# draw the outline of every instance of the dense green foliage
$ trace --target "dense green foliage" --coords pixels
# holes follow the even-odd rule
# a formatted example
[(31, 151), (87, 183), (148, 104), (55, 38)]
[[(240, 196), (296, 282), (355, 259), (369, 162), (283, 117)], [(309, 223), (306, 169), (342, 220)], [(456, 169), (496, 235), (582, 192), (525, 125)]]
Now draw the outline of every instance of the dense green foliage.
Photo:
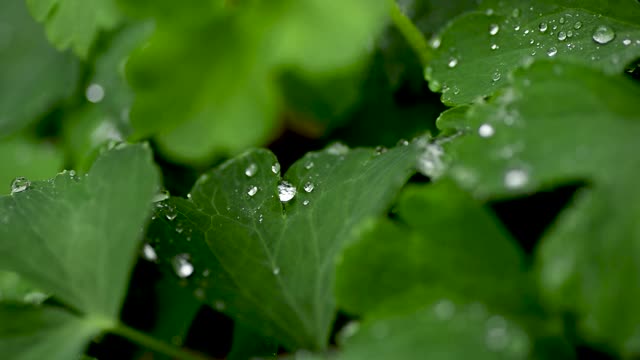
[(0, 358), (9, 360), (208, 359), (521, 359), (640, 358), (640, 110), (640, 2), (633, 0), (436, 1), (432, 0), (185, 0), (8, 0), (0, 2), (0, 158), (0, 303)]

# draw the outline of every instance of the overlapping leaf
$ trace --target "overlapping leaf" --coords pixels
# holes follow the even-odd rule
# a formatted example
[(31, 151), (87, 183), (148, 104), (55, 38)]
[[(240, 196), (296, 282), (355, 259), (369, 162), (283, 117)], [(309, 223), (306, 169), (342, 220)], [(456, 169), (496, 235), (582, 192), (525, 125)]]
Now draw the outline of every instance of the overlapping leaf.
[[(189, 278), (186, 284), (193, 288), (195, 296), (262, 334), (273, 337), (288, 348), (303, 348), (320, 349), (325, 347), (334, 314), (333, 284), (334, 258), (351, 236), (353, 228), (366, 218), (382, 212), (413, 170), (418, 150), (415, 145), (399, 147), (382, 154), (366, 149), (350, 150), (340, 144), (321, 152), (308, 154), (289, 169), (283, 179), (292, 185), (281, 182), (277, 160), (269, 151), (253, 150), (226, 163), (203, 176), (193, 189), (190, 200), (172, 198), (150, 228), (149, 237), (160, 258), (172, 265), (179, 276)], [(279, 189), (283, 200), (290, 200), (283, 205), (279, 197)], [(289, 199), (294, 188), (298, 193)]]
[[(640, 90), (637, 84), (624, 78), (606, 76), (587, 67), (545, 62), (535, 64), (529, 69), (517, 72), (513, 86), (500, 92), (491, 102), (473, 105), (467, 113), (465, 126), (461, 128), (459, 118), (452, 126), (472, 133), (446, 147), (455, 161), (450, 173), (463, 185), (482, 197), (503, 197), (535, 191), (578, 180), (586, 181), (589, 185), (579, 193), (546, 234), (539, 252), (539, 281), (545, 298), (553, 307), (578, 314), (581, 333), (588, 339), (606, 343), (627, 355), (640, 353), (640, 314), (633, 305), (640, 294), (637, 249), (640, 243), (638, 221), (640, 195), (636, 185), (640, 167), (639, 153), (640, 117), (635, 109)], [(447, 128), (447, 120), (443, 119), (441, 125)]]
[(621, 0), (604, 2), (600, 1), (578, 1), (568, 0), (558, 1), (523, 0), (508, 2), (490, 1), (483, 3), (484, 11), (470, 13), (457, 18), (442, 31), (439, 47), (435, 51), (435, 57), (427, 69), (426, 75), (432, 89), (443, 93), (442, 100), (449, 104), (462, 104), (470, 102), (478, 97), (489, 95), (506, 84), (510, 73), (515, 69), (538, 59), (549, 59), (575, 62), (593, 67), (609, 73), (621, 73), (629, 63), (640, 55), (640, 2)]
[(48, 39), (60, 50), (71, 48), (79, 56), (85, 59), (100, 31), (110, 30), (119, 24), (122, 18), (114, 0), (26, 0), (35, 19), (45, 24)]

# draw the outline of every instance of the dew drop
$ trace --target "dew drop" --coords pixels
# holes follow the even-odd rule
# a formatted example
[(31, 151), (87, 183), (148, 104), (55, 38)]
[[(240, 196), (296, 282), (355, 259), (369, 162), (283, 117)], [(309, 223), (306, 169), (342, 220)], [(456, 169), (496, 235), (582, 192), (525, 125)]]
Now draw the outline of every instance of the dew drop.
[(563, 17), (562, 17), (559, 19), (559, 23), (562, 24), (566, 23), (565, 22), (565, 18)]
[(303, 187), (305, 192), (309, 193), (313, 191), (315, 187), (314, 183), (308, 182)]
[(506, 322), (502, 317), (498, 316), (493, 316), (487, 320), (487, 331), (485, 339), (486, 344), (489, 349), (493, 351), (501, 351), (505, 349), (508, 345), (510, 341), (510, 337), (507, 330), (507, 326)]
[(501, 73), (499, 71), (495, 71), (492, 76), (492, 81), (495, 82), (499, 81), (501, 78)]
[(192, 275), (194, 271), (194, 267), (189, 260), (189, 255), (185, 254), (178, 254), (173, 260), (173, 266), (176, 273), (178, 277), (182, 278), (186, 278)]
[(279, 163), (277, 162), (272, 165), (271, 169), (274, 174), (278, 174), (280, 171), (281, 167)]
[(349, 151), (349, 150), (348, 146), (344, 145), (343, 143), (337, 142), (331, 145), (326, 149), (327, 153), (331, 154), (332, 155), (346, 155)]
[(177, 213), (173, 207), (168, 205), (165, 211), (165, 216), (167, 220), (172, 221), (177, 217)]
[(313, 168), (314, 167), (314, 163), (313, 162), (309, 162), (305, 165), (305, 169), (309, 170)]
[(252, 177), (257, 173), (258, 169), (257, 165), (253, 163), (252, 162), (245, 170), (245, 175), (248, 177)]
[(216, 300), (214, 303), (215, 310), (222, 311), (226, 308), (226, 304), (221, 300)]
[(489, 124), (483, 124), (479, 127), (478, 131), (479, 135), (484, 138), (488, 138), (494, 135), (495, 133), (495, 129)]
[(430, 41), (430, 45), (433, 49), (437, 49), (439, 48), (441, 44), (441, 40), (440, 37), (436, 36), (434, 36)]
[(558, 31), (558, 37), (557, 35), (558, 40), (562, 41), (566, 40), (567, 36), (567, 35), (564, 31), (560, 31), (559, 33)]
[(490, 46), (491, 50), (495, 50), (499, 49), (499, 46), (497, 44), (493, 44)]
[(98, 84), (92, 84), (88, 86), (86, 90), (85, 95), (88, 101), (92, 103), (98, 103), (102, 101), (104, 97), (105, 93), (105, 92), (102, 86)]
[(258, 192), (258, 188), (257, 186), (253, 186), (250, 188), (249, 189), (247, 193), (250, 197), (253, 197)]
[(624, 39), (623, 42), (624, 45), (627, 46), (631, 44), (633, 42), (629, 39)]
[(444, 152), (441, 146), (437, 144), (427, 144), (424, 149), (422, 153), (418, 158), (417, 164), (417, 168), (421, 173), (434, 179), (439, 177), (443, 174), (445, 169), (445, 165), (442, 159)]
[(457, 66), (458, 62), (459, 61), (455, 58), (450, 58), (450, 59), (447, 65), (448, 65), (449, 68), (455, 68)]
[(304, 200), (303, 203), (304, 207), (305, 206), (309, 205), (310, 201), (308, 200)]
[(573, 31), (569, 30), (568, 32), (567, 30), (567, 37), (569, 38), (573, 37), (574, 34)]
[(606, 44), (612, 41), (615, 37), (615, 33), (613, 29), (605, 25), (599, 25), (595, 30), (592, 36), (592, 38), (596, 43), (601, 44)]
[(516, 18), (520, 16), (520, 12), (521, 13), (519, 8), (514, 8), (512, 12), (512, 17)]
[(155, 203), (160, 202), (166, 200), (170, 197), (170, 192), (164, 189), (162, 190), (161, 190), (155, 195), (154, 196), (152, 201)]
[(539, 27), (539, 31), (544, 33), (545, 32), (548, 30), (548, 24), (544, 22), (542, 22), (541, 24), (540, 22), (538, 29)]
[(148, 261), (155, 262), (158, 258), (156, 253), (153, 247), (149, 244), (145, 244), (143, 247), (142, 254), (144, 259)]
[(23, 177), (17, 177), (12, 181), (11, 186), (11, 194), (14, 194), (22, 192), (26, 190), (30, 187), (31, 183), (27, 178)]
[(499, 31), (500, 29), (499, 25), (495, 24), (491, 24), (489, 27), (489, 34), (492, 36), (496, 35)]
[(48, 295), (44, 293), (36, 291), (28, 293), (23, 296), (23, 301), (30, 304), (42, 304), (48, 297)]
[(550, 57), (552, 57), (556, 55), (557, 53), (557, 49), (558, 48), (552, 47), (548, 49), (547, 54)]
[(286, 181), (282, 181), (278, 186), (278, 192), (279, 198), (281, 202), (287, 202), (293, 199), (295, 196), (297, 192), (296, 188), (290, 183)]
[(506, 187), (512, 189), (516, 189), (521, 188), (527, 184), (529, 180), (529, 176), (527, 172), (521, 169), (513, 169), (506, 172), (504, 178), (504, 183)]
[(574, 24), (574, 29), (579, 30), (582, 26), (582, 22), (578, 21)]
[(278, 267), (274, 267), (272, 272), (273, 272), (274, 275), (279, 275), (280, 271), (280, 268)]
[(448, 320), (452, 318), (455, 314), (455, 304), (448, 299), (444, 299), (437, 302), (434, 306), (433, 310), (437, 318), (441, 320)]

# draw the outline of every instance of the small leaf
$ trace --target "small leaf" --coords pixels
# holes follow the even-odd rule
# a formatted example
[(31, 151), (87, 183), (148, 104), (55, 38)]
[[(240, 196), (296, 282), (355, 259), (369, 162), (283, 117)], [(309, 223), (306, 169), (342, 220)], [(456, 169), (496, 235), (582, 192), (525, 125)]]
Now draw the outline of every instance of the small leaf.
[(508, 2), (490, 1), (482, 4), (486, 11), (469, 13), (458, 18), (448, 25), (441, 34), (441, 43), (432, 62), (426, 70), (426, 75), (433, 90), (442, 92), (442, 101), (452, 105), (469, 103), (479, 97), (486, 96), (505, 86), (512, 71), (539, 59), (548, 59), (574, 62), (602, 70), (610, 74), (622, 72), (628, 64), (640, 56), (640, 5), (635, 1), (618, 0), (606, 2), (606, 7), (599, 1), (544, 1), (523, 0)]
[[(445, 295), (452, 295), (465, 301), (478, 301), (498, 309), (513, 312), (522, 311), (526, 307), (527, 289), (533, 285), (528, 278), (522, 252), (492, 216), (464, 192), (448, 181), (441, 181), (434, 185), (408, 188), (404, 191), (397, 206), (398, 221), (380, 220), (365, 227), (357, 242), (347, 248), (337, 269), (336, 292), (340, 307), (353, 314), (369, 317), (376, 312), (390, 313), (413, 311)], [(384, 305), (391, 300), (392, 305)]]
[(532, 347), (531, 343), (527, 335), (518, 325), (499, 315), (490, 314), (474, 305), (461, 307), (452, 302), (448, 304), (453, 310), (444, 317), (438, 307), (443, 304), (438, 302), (433, 307), (425, 308), (411, 314), (362, 323), (354, 334), (343, 334), (344, 342), (344, 351), (339, 358), (345, 360), (427, 359), (478, 359), (482, 360), (509, 359), (526, 359)]
[(122, 18), (114, 0), (26, 0), (29, 7), (35, 19), (45, 24), (48, 38), (58, 49), (63, 50), (70, 48), (81, 58), (86, 58), (100, 31), (112, 30), (121, 22)]
[(0, 303), (0, 348), (3, 358), (14, 360), (38, 360), (42, 359), (55, 360), (79, 359), (89, 341), (101, 331), (104, 325), (97, 321), (92, 321), (87, 318), (80, 318), (64, 310), (47, 306), (43, 307), (37, 306), (15, 305)]
[(161, 208), (149, 231), (149, 236), (156, 250), (166, 269), (173, 272), (205, 302), (265, 336), (271, 337), (291, 349), (303, 347), (317, 349), (325, 348), (335, 312), (333, 289), (334, 258), (351, 237), (353, 228), (362, 221), (383, 211), (413, 171), (418, 149), (416, 145), (402, 146), (377, 156), (373, 150), (361, 149), (350, 150), (343, 145), (335, 145), (323, 151), (306, 155), (289, 169), (284, 179), (280, 178), (278, 160), (266, 150), (253, 150), (227, 162), (201, 177), (193, 189), (189, 200), (173, 198)]
[(126, 289), (129, 276), (139, 245), (141, 230), (147, 218), (151, 202), (158, 185), (158, 173), (152, 163), (150, 150), (144, 146), (120, 146), (106, 153), (97, 160), (87, 176), (76, 176), (71, 172), (60, 173), (54, 180), (39, 182), (29, 182), (27, 186), (11, 195), (0, 197), (0, 268), (15, 271), (41, 289), (52, 293), (63, 302), (86, 314), (117, 320)]

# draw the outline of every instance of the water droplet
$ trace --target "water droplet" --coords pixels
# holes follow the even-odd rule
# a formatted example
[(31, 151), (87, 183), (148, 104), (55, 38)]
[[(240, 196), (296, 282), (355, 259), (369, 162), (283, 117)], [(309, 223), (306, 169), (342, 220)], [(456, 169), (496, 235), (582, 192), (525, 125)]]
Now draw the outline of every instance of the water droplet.
[(149, 244), (145, 244), (143, 247), (142, 255), (145, 260), (153, 262), (157, 261), (158, 258), (156, 253), (153, 247)]
[(178, 254), (173, 260), (173, 266), (176, 273), (178, 277), (182, 278), (186, 278), (192, 275), (194, 271), (194, 267), (189, 260), (189, 254)]
[(309, 170), (313, 168), (314, 167), (314, 163), (313, 162), (309, 162), (305, 165), (305, 169)]
[(436, 36), (434, 36), (430, 41), (430, 45), (433, 49), (437, 49), (439, 48), (441, 44), (441, 40), (440, 37)]
[(552, 47), (548, 49), (547, 54), (550, 57), (552, 57), (556, 55), (557, 53), (557, 49), (558, 48)]
[(582, 26), (582, 22), (578, 21), (574, 24), (574, 29), (579, 30)]
[(427, 144), (424, 148), (423, 152), (418, 158), (417, 164), (417, 168), (421, 173), (434, 179), (440, 177), (444, 173), (445, 167), (444, 163), (442, 159), (444, 151), (440, 145), (436, 144)]
[(337, 142), (331, 145), (326, 149), (327, 153), (331, 154), (332, 155), (345, 155), (349, 152), (349, 148), (345, 145), (343, 143)]
[(174, 207), (168, 205), (165, 211), (165, 216), (167, 220), (172, 221), (177, 217), (177, 212), (176, 212)]
[(350, 321), (350, 322), (346, 324), (340, 332), (340, 338), (344, 340), (345, 340), (352, 337), (359, 331), (360, 327), (360, 323), (357, 321)]
[(558, 40), (562, 41), (566, 40), (567, 36), (567, 35), (564, 31), (560, 31), (557, 36)]
[(92, 84), (88, 86), (86, 90), (85, 95), (88, 101), (92, 103), (98, 103), (102, 101), (104, 97), (105, 93), (103, 88), (101, 85), (97, 84)]
[(568, 32), (567, 30), (567, 37), (569, 38), (573, 37), (574, 33), (573, 35), (573, 31), (569, 30)]
[(162, 190), (160, 190), (154, 197), (152, 201), (155, 202), (160, 202), (166, 200), (170, 197), (170, 192), (164, 189)]
[(512, 12), (512, 17), (515, 17), (516, 18), (520, 16), (520, 12), (521, 13), (519, 8), (514, 8)]
[(499, 31), (500, 29), (499, 25), (495, 24), (491, 24), (489, 27), (489, 34), (492, 36), (496, 35)]
[(377, 146), (375, 149), (375, 155), (380, 155), (387, 152), (388, 151), (387, 148), (386, 148), (382, 146)]
[(488, 138), (494, 135), (495, 133), (495, 129), (489, 124), (483, 124), (479, 127), (478, 131), (479, 135), (484, 138)]
[(248, 177), (252, 177), (257, 173), (258, 169), (257, 165), (253, 163), (252, 162), (245, 170), (245, 175)]
[(249, 189), (247, 193), (250, 197), (252, 197), (258, 192), (258, 188), (257, 186), (253, 186), (250, 188)]
[(559, 23), (562, 24), (566, 23), (565, 22), (565, 18), (563, 17), (562, 17), (559, 19)]
[(521, 169), (513, 169), (506, 172), (504, 178), (504, 183), (507, 188), (513, 189), (517, 189), (522, 187), (526, 185), (529, 180), (529, 176), (527, 172)]
[(309, 182), (307, 182), (304, 186), (304, 191), (308, 193), (312, 192), (314, 190), (315, 186), (313, 183)]
[(601, 25), (596, 28), (592, 36), (592, 38), (596, 43), (601, 44), (606, 44), (612, 41), (615, 37), (615, 33), (613, 29), (605, 25)]
[(221, 300), (216, 300), (214, 303), (215, 310), (222, 311), (226, 308), (226, 304)]
[(287, 202), (293, 199), (295, 196), (297, 192), (296, 188), (290, 183), (286, 181), (282, 181), (278, 186), (278, 190), (279, 198), (281, 202)]
[(48, 297), (48, 295), (44, 293), (38, 291), (35, 291), (24, 294), (23, 301), (30, 304), (42, 304)]
[(629, 39), (624, 39), (623, 42), (624, 45), (627, 46), (631, 44), (633, 42)]
[(539, 27), (539, 31), (544, 33), (545, 32), (548, 30), (548, 24), (544, 22), (542, 22), (541, 24), (540, 22), (538, 29)]
[(434, 306), (433, 310), (437, 318), (441, 320), (448, 320), (452, 318), (455, 314), (455, 304), (448, 299), (444, 299), (437, 302)]
[(499, 49), (499, 46), (497, 44), (493, 44), (490, 46), (491, 50), (495, 50)]
[(310, 201), (308, 200), (304, 200), (303, 203), (304, 207), (305, 206), (309, 205)]
[(447, 65), (448, 65), (449, 68), (455, 68), (457, 66), (458, 62), (459, 61), (455, 58), (450, 58), (450, 59)]
[(274, 275), (278, 275), (280, 272), (280, 268), (278, 267), (274, 267), (273, 269), (273, 273)]
[[(487, 331), (485, 339), (486, 344), (489, 349), (493, 351), (501, 351), (505, 349), (508, 345), (510, 341), (510, 337), (504, 319), (498, 316), (492, 316), (487, 322)], [(498, 318), (502, 321), (494, 321), (494, 319), (498, 319)]]
[(492, 81), (495, 82), (499, 81), (501, 77), (501, 73), (499, 71), (495, 71), (492, 76)]
[(272, 165), (271, 169), (274, 174), (278, 174), (280, 171), (281, 167), (279, 163), (277, 162)]
[(31, 184), (30, 180), (24, 177), (17, 177), (12, 181), (11, 186), (11, 194), (14, 194), (22, 192), (28, 189)]
[(397, 146), (408, 146), (410, 142), (405, 139), (401, 139), (397, 142)]

